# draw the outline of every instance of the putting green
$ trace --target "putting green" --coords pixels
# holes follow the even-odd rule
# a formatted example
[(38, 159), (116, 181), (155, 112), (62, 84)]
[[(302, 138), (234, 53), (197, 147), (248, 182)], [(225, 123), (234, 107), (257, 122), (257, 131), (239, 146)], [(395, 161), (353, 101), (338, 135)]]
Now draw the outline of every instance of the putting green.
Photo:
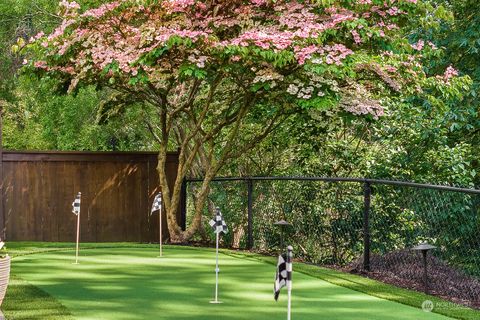
[[(223, 304), (209, 304), (214, 294), (214, 274), (215, 254), (213, 250), (184, 247), (165, 247), (163, 259), (157, 257), (157, 248), (140, 248), (90, 249), (82, 250), (79, 266), (73, 264), (73, 251), (63, 251), (40, 253), (16, 257), (12, 263), (12, 273), (51, 294), (70, 310), (76, 319), (128, 320), (141, 319), (228, 319), (286, 319), (286, 291), (282, 291), (279, 302), (274, 301), (272, 292), (275, 267), (259, 261), (220, 254), (220, 280), (219, 297)], [(380, 320), (391, 319), (451, 319), (443, 316), (393, 302), (377, 298), (326, 282), (294, 271), (292, 298), (292, 319), (306, 320), (313, 319), (343, 320), (350, 319)]]

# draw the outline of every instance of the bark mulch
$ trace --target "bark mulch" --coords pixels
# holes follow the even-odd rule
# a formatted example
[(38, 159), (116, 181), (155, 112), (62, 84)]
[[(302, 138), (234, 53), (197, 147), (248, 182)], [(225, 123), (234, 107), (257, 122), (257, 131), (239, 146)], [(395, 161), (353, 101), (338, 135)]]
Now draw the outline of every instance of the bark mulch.
[[(410, 250), (399, 250), (383, 255), (372, 255), (370, 261), (371, 271), (366, 273), (361, 267), (363, 262), (361, 258), (342, 269), (347, 272), (360, 274), (364, 276), (400, 287), (424, 292), (423, 265), (423, 259), (421, 253)], [(427, 256), (428, 274), (428, 284), (429, 294), (435, 295), (452, 302), (474, 308), (480, 309), (480, 279), (469, 275), (449, 265), (440, 259), (431, 255)]]

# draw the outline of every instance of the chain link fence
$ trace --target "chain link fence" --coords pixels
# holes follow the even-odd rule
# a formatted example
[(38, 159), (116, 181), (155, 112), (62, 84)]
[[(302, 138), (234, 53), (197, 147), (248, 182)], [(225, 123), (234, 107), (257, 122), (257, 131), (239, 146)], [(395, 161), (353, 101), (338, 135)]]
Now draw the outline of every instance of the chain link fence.
[[(278, 253), (283, 240), (294, 247), (296, 257), (308, 262), (365, 275), (392, 284), (416, 290), (425, 290), (453, 301), (480, 308), (480, 190), (475, 190), (380, 180), (339, 178), (256, 177), (252, 178), (217, 178), (210, 185), (209, 205), (204, 208), (204, 240), (213, 242), (215, 238), (207, 223), (212, 215), (210, 208), (219, 207), (231, 231), (223, 237), (223, 246), (258, 251), (269, 254)], [(193, 195), (200, 180), (186, 180), (186, 222), (193, 216)], [(435, 246), (427, 255), (428, 271), (428, 283), (425, 289), (422, 253), (411, 249), (424, 241)], [(279, 226), (274, 223), (280, 220), (286, 220), (291, 226)]]

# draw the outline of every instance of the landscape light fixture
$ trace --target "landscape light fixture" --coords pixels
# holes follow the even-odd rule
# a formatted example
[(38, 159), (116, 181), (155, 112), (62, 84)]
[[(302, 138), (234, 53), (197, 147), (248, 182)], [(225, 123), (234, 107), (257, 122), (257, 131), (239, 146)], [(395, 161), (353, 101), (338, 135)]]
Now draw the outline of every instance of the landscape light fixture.
[(287, 226), (291, 226), (291, 224), (284, 220), (280, 220), (276, 222), (274, 222), (274, 226), (275, 225), (279, 226), (281, 234), (280, 239), (280, 248), (283, 252), (284, 248), (284, 228)]
[(424, 242), (412, 248), (412, 250), (419, 251), (422, 253), (423, 259), (423, 268), (424, 292), (428, 294), (428, 283), (427, 262), (427, 255), (429, 251), (436, 248), (436, 247), (425, 242)]

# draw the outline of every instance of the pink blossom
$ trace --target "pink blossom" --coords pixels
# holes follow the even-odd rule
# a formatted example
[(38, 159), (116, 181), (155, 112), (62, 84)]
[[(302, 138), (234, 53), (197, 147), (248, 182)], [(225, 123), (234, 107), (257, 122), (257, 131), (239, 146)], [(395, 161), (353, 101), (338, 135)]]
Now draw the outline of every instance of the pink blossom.
[(80, 9), (80, 5), (76, 2), (74, 1), (70, 2), (66, 0), (62, 0), (59, 4), (60, 10), (60, 14), (64, 17), (68, 17), (72, 18), (78, 16), (78, 10)]
[(272, 29), (266, 29), (259, 32), (254, 32), (248, 31), (233, 39), (224, 45), (233, 45), (248, 46), (248, 43), (251, 42), (257, 46), (264, 49), (268, 49), (272, 46), (277, 49), (281, 50), (285, 49), (292, 44), (293, 37), (296, 35), (288, 31), (283, 31), (283, 32)]
[(75, 23), (75, 20), (73, 19), (64, 19), (59, 27), (56, 28), (53, 33), (52, 33), (46, 38), (50, 41), (51, 41), (59, 37), (64, 34), (65, 30), (70, 26)]
[(74, 74), (74, 68), (70, 66), (68, 66), (66, 67), (60, 68), (60, 71), (70, 74)]
[(100, 7), (88, 10), (82, 14), (82, 17), (90, 17), (99, 18), (118, 7), (121, 3), (118, 1), (114, 1), (116, 2), (113, 2), (101, 5)]
[(356, 30), (355, 29), (351, 31), (351, 33), (356, 44), (358, 44), (362, 43), (362, 40), (360, 36)]
[(63, 7), (68, 10), (76, 10), (80, 9), (80, 5), (76, 2), (75, 1), (71, 2), (70, 2), (66, 0), (62, 0), (59, 4), (59, 6)]
[(189, 7), (193, 7), (195, 4), (195, 0), (169, 0), (165, 1), (164, 5), (170, 13), (171, 12), (185, 12)]
[[(208, 65), (224, 65), (226, 60), (231, 63), (239, 61), (238, 66), (251, 67), (253, 61), (257, 67), (252, 79), (273, 81), (268, 73), (259, 77), (259, 72), (266, 69), (276, 71), (281, 64), (287, 70), (301, 70), (306, 72), (310, 68), (297, 68), (307, 63), (341, 66), (354, 52), (342, 44), (334, 44), (335, 40), (350, 43), (361, 44), (372, 30), (383, 36), (385, 31), (398, 28), (393, 22), (397, 20), (391, 17), (401, 11), (392, 5), (404, 0), (385, 0), (388, 6), (378, 5), (385, 1), (375, 1), (377, 6), (370, 8), (373, 0), (335, 1), (335, 5), (322, 11), (319, 6), (309, 1), (289, 0), (253, 0), (232, 2), (215, 10), (207, 10), (206, 2), (198, 0), (166, 0), (143, 7), (144, 2), (118, 0), (87, 11), (79, 16), (68, 16), (45, 42), (43, 35), (38, 42), (51, 50), (44, 50), (45, 60), (54, 65), (47, 69), (68, 73), (78, 80), (109, 76), (98, 72), (114, 62), (120, 69), (109, 72), (110, 76), (119, 71), (118, 81), (137, 75), (140, 66), (152, 82), (160, 86), (167, 73), (175, 76), (179, 66), (187, 61), (199, 68), (204, 68)], [(399, 66), (404, 59), (396, 56), (382, 57), (386, 70), (394, 74), (397, 69), (388, 66), (389, 62)], [(308, 84), (297, 98), (308, 99), (318, 94), (318, 89), (309, 89)], [(75, 3), (64, 0), (65, 7), (76, 8)], [(45, 61), (35, 64), (40, 68), (48, 68)], [(361, 49), (369, 55), (373, 49), (369, 46)], [(367, 10), (363, 20), (353, 24), (347, 22), (359, 20)], [(50, 59), (57, 55), (63, 55), (62, 59)], [(189, 41), (172, 41), (178, 37)], [(348, 9), (340, 7), (348, 2)], [(337, 77), (333, 74), (326, 74), (329, 78)], [(391, 42), (394, 51), (396, 42)], [(355, 7), (355, 3), (366, 7)], [(392, 31), (388, 36), (396, 37)], [(397, 4), (403, 9), (408, 6)], [(382, 112), (377, 109), (376, 116)]]
[(338, 8), (334, 6), (330, 7), (329, 7), (325, 9), (325, 12), (331, 14), (336, 14), (338, 12)]
[(35, 40), (37, 40), (43, 37), (44, 35), (45, 37), (45, 33), (42, 31), (38, 33), (32, 38)]
[(393, 57), (394, 54), (390, 51), (384, 51), (380, 54), (383, 56), (388, 57)]
[(297, 60), (300, 65), (302, 65), (304, 64), (306, 59), (310, 59), (312, 54), (318, 51), (319, 49), (318, 47), (314, 45), (309, 45), (311, 46), (300, 48), (302, 47), (295, 47), (295, 55)]
[(391, 66), (386, 66), (385, 69), (386, 71), (391, 73), (395, 73), (399, 70), (395, 67)]
[(356, 115), (371, 115), (376, 121), (380, 117), (384, 115), (384, 108), (376, 102), (366, 100), (366, 101), (358, 100), (351, 101), (343, 107), (346, 111)]
[(345, 11), (345, 12), (332, 15), (333, 23), (339, 23), (345, 21), (353, 20), (355, 19), (353, 13), (351, 12)]
[(444, 80), (447, 82), (454, 77), (458, 76), (458, 74), (459, 74), (457, 70), (451, 66), (448, 66), (445, 71), (444, 75), (443, 76)]
[(420, 40), (415, 44), (411, 45), (412, 48), (418, 51), (421, 51), (423, 48), (425, 44), (424, 40)]
[(260, 6), (266, 4), (266, 0), (250, 0), (252, 4), (257, 5), (255, 6)]
[(44, 61), (35, 61), (34, 66), (36, 68), (47, 69), (47, 63)]
[(195, 64), (196, 64), (196, 66), (200, 68), (204, 68), (205, 66), (205, 62), (206, 62), (208, 58), (205, 56), (201, 56), (197, 57), (193, 55), (190, 55), (188, 58), (189, 61)]
[[(306, 62), (304, 61), (311, 59), (313, 54), (326, 55), (324, 58), (326, 64), (332, 64), (341, 65), (343, 60), (349, 55), (353, 54), (353, 51), (349, 49), (342, 44), (336, 44), (332, 46), (328, 45), (321, 47), (315, 45), (311, 45), (307, 47), (294, 47), (295, 56), (299, 64), (302, 65)], [(320, 62), (317, 59), (316, 62)]]
[(387, 10), (387, 13), (392, 16), (393, 16), (397, 15), (401, 13), (401, 10), (396, 7), (391, 7), (391, 8)]
[(386, 25), (387, 30), (399, 29), (399, 27), (395, 24), (390, 24)]

